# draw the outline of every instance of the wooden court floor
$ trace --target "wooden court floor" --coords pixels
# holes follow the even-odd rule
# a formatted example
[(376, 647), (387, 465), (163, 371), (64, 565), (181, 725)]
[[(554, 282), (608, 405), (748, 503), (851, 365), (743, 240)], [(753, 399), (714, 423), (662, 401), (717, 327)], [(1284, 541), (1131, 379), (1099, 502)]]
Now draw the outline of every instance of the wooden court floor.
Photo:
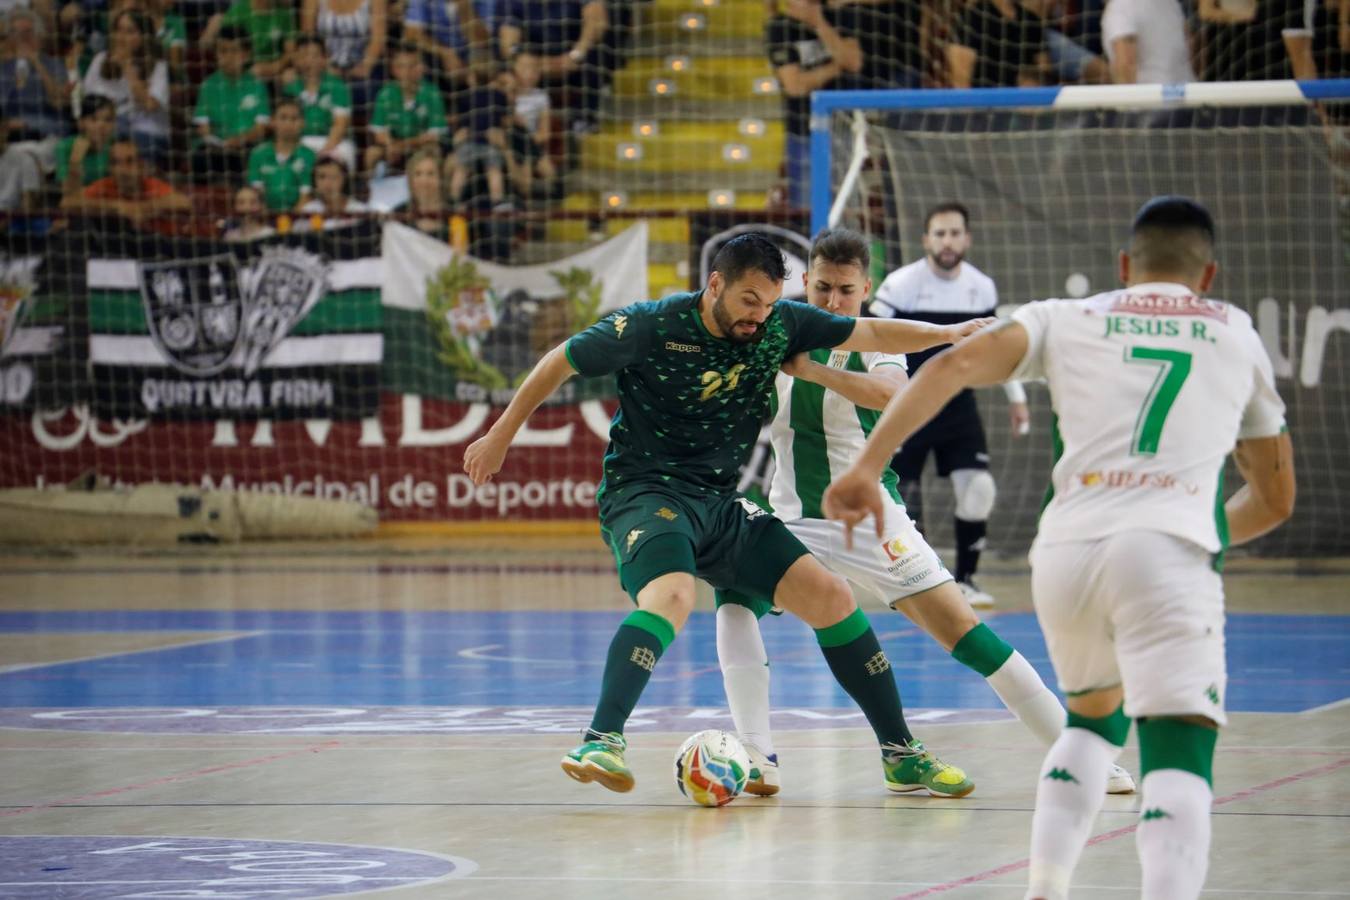
[[(868, 609), (896, 670), (913, 728), (939, 754), (965, 767), (979, 787), (960, 802), (889, 795), (882, 789), (874, 742), (832, 684), (804, 629), (789, 620), (764, 625), (773, 666), (776, 740), (786, 786), (776, 799), (740, 799), (720, 810), (697, 809), (677, 795), (670, 772), (674, 748), (692, 730), (729, 726), (711, 639), (711, 615), (699, 615), (662, 660), (629, 732), (637, 788), (625, 796), (568, 781), (557, 764), (588, 717), (609, 635), (628, 607), (598, 540), (497, 538), (126, 552), (0, 553), (0, 897), (322, 897), (381, 891), (408, 898), (1015, 898), (1021, 897), (1040, 746), (999, 708), (991, 692), (894, 613)], [(1236, 563), (1228, 579), (1232, 724), (1221, 737), (1215, 770), (1214, 846), (1206, 896), (1220, 898), (1350, 897), (1350, 561)], [(1133, 834), (1137, 797), (1108, 797), (1076, 879), (1075, 898), (1138, 896)], [(1021, 560), (992, 561), (984, 583), (1001, 601), (988, 622), (1045, 670)], [(1121, 763), (1138, 770), (1133, 736)]]

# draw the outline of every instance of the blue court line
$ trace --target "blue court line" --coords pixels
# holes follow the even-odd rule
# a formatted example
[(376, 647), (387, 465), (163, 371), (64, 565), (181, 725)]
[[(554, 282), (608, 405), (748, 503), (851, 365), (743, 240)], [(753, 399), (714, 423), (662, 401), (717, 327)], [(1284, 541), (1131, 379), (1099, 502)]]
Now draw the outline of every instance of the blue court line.
[[(461, 705), (525, 706), (588, 705), (595, 701), (608, 643), (625, 613), (565, 611), (457, 612), (156, 611), (0, 612), (0, 634), (258, 631), (234, 640), (129, 653), (0, 674), (0, 707), (221, 706), (316, 705), (376, 706)], [(1229, 710), (1295, 713), (1350, 697), (1350, 616), (1293, 616), (1236, 613), (1228, 620)], [(981, 709), (1000, 705), (988, 686), (898, 615), (877, 612), (871, 615), (896, 672), (907, 707)], [(833, 683), (809, 628), (793, 618), (767, 619), (763, 630), (772, 665), (771, 694), (775, 706), (851, 708), (851, 700)], [(661, 660), (642, 702), (662, 706), (721, 706), (725, 701), (715, 653), (713, 615), (695, 612), (686, 630)], [(992, 617), (990, 624), (1053, 684), (1043, 640), (1033, 614), (1015, 613)]]

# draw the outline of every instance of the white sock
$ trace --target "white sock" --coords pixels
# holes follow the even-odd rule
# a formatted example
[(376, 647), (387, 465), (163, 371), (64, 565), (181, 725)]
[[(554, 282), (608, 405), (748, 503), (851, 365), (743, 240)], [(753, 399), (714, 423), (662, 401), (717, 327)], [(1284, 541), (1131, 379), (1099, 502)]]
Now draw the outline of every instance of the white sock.
[(765, 755), (774, 755), (769, 719), (769, 664), (757, 618), (747, 607), (725, 603), (716, 610), (716, 644), (729, 706), (737, 732), (744, 741), (755, 744)]
[(1212, 789), (1202, 776), (1177, 769), (1162, 769), (1149, 772), (1143, 779), (1139, 823), (1136, 835), (1136, 848), (1143, 871), (1142, 900), (1191, 900), (1199, 895), (1206, 877), (1211, 837)]
[(1049, 747), (1058, 739), (1066, 724), (1067, 714), (1052, 691), (1046, 686), (1030, 663), (1019, 652), (1014, 651), (1001, 667), (985, 679), (1005, 705), (1041, 743)]
[(1066, 728), (1050, 749), (1041, 767), (1032, 826), (1028, 900), (1062, 900), (1067, 897), (1071, 877), (1103, 802), (1109, 768), (1122, 750), (1095, 733), (1081, 728)]

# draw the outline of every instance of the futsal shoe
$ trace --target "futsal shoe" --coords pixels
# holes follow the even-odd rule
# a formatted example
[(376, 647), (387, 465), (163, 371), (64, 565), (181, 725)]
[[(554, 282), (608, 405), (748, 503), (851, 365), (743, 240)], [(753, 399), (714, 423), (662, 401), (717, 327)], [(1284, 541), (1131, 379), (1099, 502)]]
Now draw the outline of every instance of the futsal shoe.
[(1134, 779), (1128, 771), (1119, 765), (1112, 764), (1109, 774), (1106, 791), (1109, 794), (1133, 794), (1136, 790), (1136, 785)]
[(588, 730), (583, 736), (590, 738), (562, 758), (561, 766), (565, 773), (575, 780), (584, 783), (595, 781), (612, 791), (627, 792), (634, 788), (635, 780), (631, 771), (625, 765), (623, 755), (626, 749), (626, 741), (622, 735), (616, 732), (600, 734)]
[(890, 792), (904, 793), (926, 789), (931, 796), (943, 798), (960, 798), (969, 795), (976, 786), (960, 768), (944, 763), (931, 754), (918, 739), (914, 739), (908, 745), (891, 743), (882, 745), (882, 756), (885, 785)]
[(995, 601), (991, 594), (981, 589), (971, 580), (957, 582), (958, 587), (971, 607), (977, 609), (989, 609), (995, 607)]
[(750, 759), (751, 767), (748, 781), (743, 789), (745, 793), (766, 797), (776, 795), (781, 789), (778, 760), (776, 754), (766, 755), (754, 744), (744, 743)]

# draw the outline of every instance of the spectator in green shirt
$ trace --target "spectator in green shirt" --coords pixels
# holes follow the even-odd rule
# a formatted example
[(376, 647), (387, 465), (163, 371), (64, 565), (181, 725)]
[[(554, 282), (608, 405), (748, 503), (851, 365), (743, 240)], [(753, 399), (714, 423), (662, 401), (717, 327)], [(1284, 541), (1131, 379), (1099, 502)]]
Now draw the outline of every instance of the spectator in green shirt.
[(200, 176), (231, 176), (231, 183), (235, 183), (243, 172), (246, 150), (265, 136), (269, 117), (269, 102), (267, 89), (257, 77), (247, 70), (249, 53), (246, 35), (240, 29), (230, 26), (221, 30), (215, 44), (218, 69), (202, 83), (193, 116), (199, 144), (192, 153), (193, 171)]
[(438, 145), (446, 131), (446, 117), (440, 93), (429, 80), (424, 79), (424, 67), (418, 47), (405, 42), (396, 46), (391, 63), (394, 78), (383, 86), (376, 98), (375, 108), (370, 125), (372, 144), (366, 150), (365, 164), (366, 172), (375, 178), (377, 165), (384, 162), (387, 175), (401, 171), (404, 160), (419, 148)]
[(284, 87), (282, 95), (298, 100), (302, 109), (304, 124), (301, 142), (320, 156), (333, 156), (341, 160), (349, 169), (355, 168), (355, 147), (348, 133), (351, 120), (351, 97), (349, 88), (341, 78), (328, 70), (326, 53), (322, 40), (315, 34), (299, 34), (292, 57), (298, 76)]
[(296, 29), (296, 18), (293, 4), (284, 0), (234, 0), (225, 12), (212, 16), (202, 34), (202, 43), (209, 45), (216, 40), (223, 29), (231, 26), (242, 29), (250, 36), (254, 58), (253, 74), (265, 80), (277, 79), (290, 67)]
[(84, 99), (78, 124), (78, 134), (60, 140), (55, 151), (55, 175), (63, 197), (78, 195), (85, 186), (109, 174), (109, 151), (114, 135), (116, 123), (115, 105), (111, 99), (97, 94)]
[(285, 211), (294, 208), (310, 191), (311, 174), (317, 158), (313, 151), (301, 144), (302, 112), (299, 102), (288, 98), (278, 102), (272, 118), (274, 139), (256, 146), (249, 156), (247, 182), (261, 189), (268, 209), (275, 211)]

